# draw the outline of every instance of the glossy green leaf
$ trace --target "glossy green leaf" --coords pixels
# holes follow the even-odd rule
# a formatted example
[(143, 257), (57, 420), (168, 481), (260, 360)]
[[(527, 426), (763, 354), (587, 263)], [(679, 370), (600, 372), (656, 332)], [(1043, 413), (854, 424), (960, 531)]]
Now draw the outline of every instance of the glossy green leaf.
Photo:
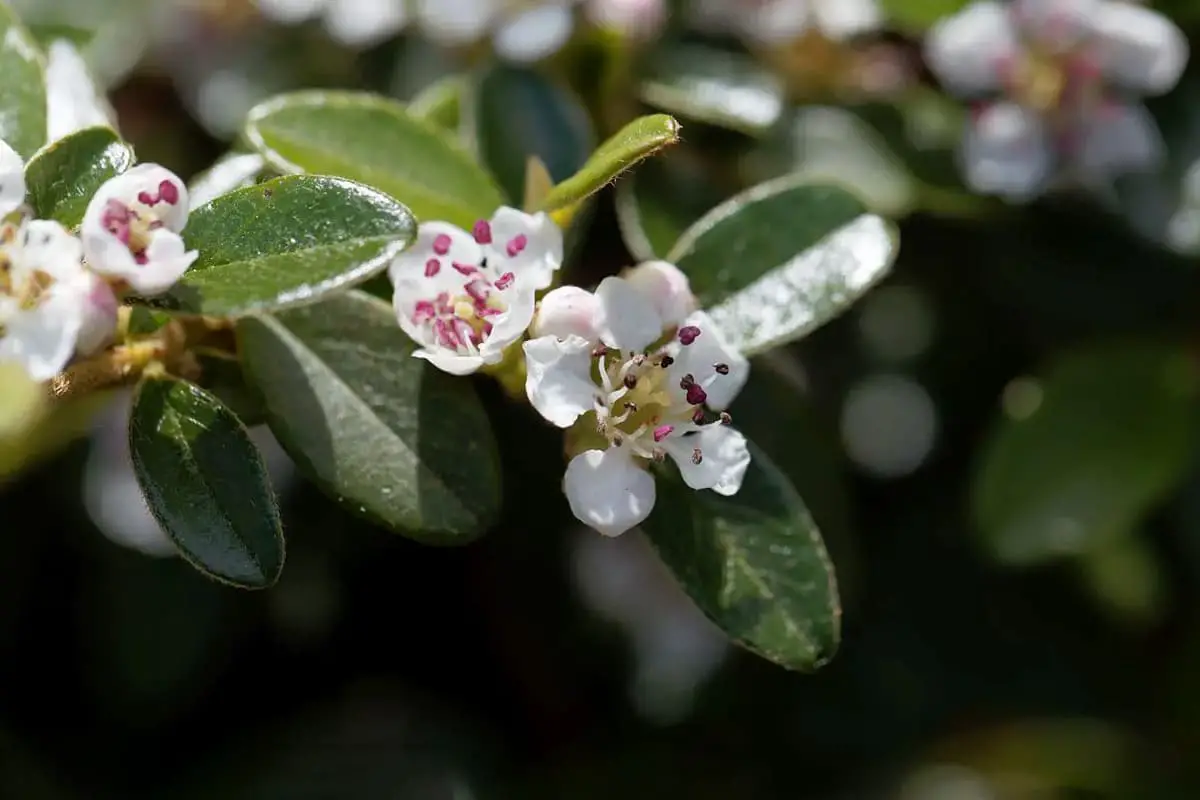
[(166, 297), (171, 308), (193, 313), (228, 316), (311, 303), (332, 292), (342, 291), (384, 270), (392, 257), (409, 244), (415, 235), (416, 223), (408, 209), (385, 194), (353, 181), (321, 176), (285, 176), (226, 194), (192, 213), (183, 234), (187, 246), (200, 252), (199, 258)]
[(667, 257), (685, 271), (702, 303), (737, 347), (750, 355), (798, 338), (842, 312), (889, 272), (897, 251), (897, 233), (891, 224), (875, 215), (865, 214), (862, 202), (840, 188), (789, 177), (755, 186), (716, 208), (691, 227)]
[(1165, 498), (1183, 476), (1196, 443), (1196, 401), (1200, 393), (1200, 373), (1184, 347), (1146, 343), (1093, 346), (1062, 355), (1038, 378), (1017, 380), (1005, 391), (1005, 417), (997, 424), (982, 450), (971, 498), (974, 519), (990, 551), (1002, 561), (1024, 564), (1092, 552), (1131, 532), (1149, 511)]
[(265, 407), (258, 391), (247, 382), (244, 370), (240, 362), (234, 355), (222, 352), (205, 350), (194, 350), (194, 355), (200, 372), (196, 383), (215, 396), (246, 425), (251, 427), (264, 423), (266, 419)]
[(687, 45), (659, 49), (650, 60), (640, 87), (640, 97), (648, 104), (678, 116), (754, 135), (763, 133), (778, 122), (784, 110), (785, 93), (782, 81), (749, 56), (701, 45)]
[(411, 114), (451, 131), (457, 130), (460, 122), (461, 107), (465, 88), (465, 81), (460, 75), (450, 75), (431, 84), (414, 97), (408, 105), (408, 109)]
[(210, 168), (194, 178), (188, 187), (189, 201), (192, 208), (197, 208), (219, 197), (235, 190), (254, 185), (258, 177), (264, 172), (265, 160), (258, 153), (247, 153), (231, 152), (218, 159)]
[(47, 102), (45, 88), (44, 58), (33, 36), (23, 27), (10, 7), (0, 2), (0, 75), (4, 76), (0, 88), (0, 138), (25, 158), (30, 158), (47, 140)]
[(504, 189), (510, 205), (519, 206), (524, 198), (527, 163), (530, 156), (538, 156), (555, 182), (569, 178), (586, 163), (595, 143), (595, 136), (588, 113), (578, 98), (532, 69), (500, 65), (491, 67), (478, 77), (472, 90), (471, 127), (477, 150), (483, 161)]
[(38, 152), (25, 168), (28, 199), (38, 217), (53, 219), (72, 229), (81, 223), (88, 204), (99, 187), (108, 180), (124, 172), (133, 164), (134, 155), (131, 147), (120, 139), (114, 130), (107, 127), (92, 127), (81, 130), (55, 142)]
[(164, 377), (147, 379), (138, 387), (130, 417), (129, 439), (135, 474), (154, 517), (190, 563), (212, 578), (245, 588), (264, 588), (276, 582), (284, 563), (284, 545), (278, 507), (263, 460), (238, 418), (211, 394), (184, 381)]
[(376, 187), (403, 202), (422, 220), (445, 220), (468, 227), (478, 218), (489, 217), (503, 202), (502, 193), (485, 171), (441, 128), (408, 112), (401, 104), (365, 93), (309, 91), (279, 96), (250, 110), (245, 135), (272, 168), (283, 173), (313, 173), (343, 176)]
[(751, 463), (740, 491), (732, 497), (689, 489), (675, 473), (657, 477), (657, 499), (651, 516), (642, 526), (661, 557), (699, 607), (738, 644), (780, 665), (808, 672), (828, 662), (839, 644), (841, 611), (833, 568), (819, 533), (804, 504), (788, 480), (761, 450), (751, 444)]
[(497, 516), (501, 499), (498, 457), (487, 417), (469, 381), (447, 375), (412, 355), (415, 346), (397, 325), (391, 306), (357, 290), (312, 305), (269, 316), (245, 318), (238, 323), (239, 350), (249, 377), (263, 396), (271, 429), (302, 470), (351, 509), (404, 534), (431, 543), (451, 544), (469, 541), (480, 535)]
[(557, 185), (542, 201), (541, 207), (550, 210), (567, 207), (593, 194), (642, 161), (666, 147), (679, 141), (680, 124), (671, 117), (662, 114), (642, 117), (631, 122), (603, 143), (588, 159), (578, 172)]

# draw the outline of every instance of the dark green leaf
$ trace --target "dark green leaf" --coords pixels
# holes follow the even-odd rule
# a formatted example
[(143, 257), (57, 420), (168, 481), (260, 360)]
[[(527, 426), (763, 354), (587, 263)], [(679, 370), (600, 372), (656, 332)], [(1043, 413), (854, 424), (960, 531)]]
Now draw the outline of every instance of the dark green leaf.
[(238, 323), (239, 349), (248, 375), (265, 399), (270, 427), (293, 459), (314, 480), (353, 509), (397, 531), (431, 543), (464, 543), (480, 535), (497, 515), (501, 498), (498, 456), (486, 415), (469, 381), (447, 375), (412, 355), (415, 346), (397, 325), (391, 306), (357, 290), (312, 305), (269, 316), (245, 318)]
[(661, 114), (638, 118), (627, 125), (603, 143), (577, 172), (553, 188), (540, 204), (543, 209), (552, 210), (567, 207), (596, 192), (645, 159), (666, 147), (679, 141), (680, 126), (673, 118)]
[(144, 335), (154, 333), (171, 320), (171, 314), (142, 306), (135, 306), (130, 309), (128, 328), (128, 333), (135, 335)]
[(421, 220), (443, 220), (469, 227), (476, 219), (488, 217), (504, 202), (500, 191), (489, 176), (441, 128), (408, 112), (401, 104), (365, 93), (310, 91), (279, 96), (251, 110), (245, 135), (273, 169), (286, 173), (314, 173), (344, 176), (373, 186), (404, 202)]
[(595, 137), (587, 111), (574, 95), (530, 69), (497, 64), (480, 75), (473, 91), (471, 119), (476, 146), (483, 161), (502, 186), (511, 205), (520, 206), (525, 195), (525, 178), (527, 161), (530, 155), (539, 157), (555, 183), (567, 179), (585, 164), (595, 143)]
[(183, 233), (187, 247), (199, 250), (199, 258), (167, 296), (173, 309), (202, 314), (230, 316), (314, 302), (329, 293), (344, 290), (385, 269), (391, 259), (412, 241), (417, 226), (409, 210), (385, 194), (353, 181), (321, 176), (285, 176), (226, 194), (193, 212)]
[(87, 46), (95, 36), (95, 32), (86, 28), (76, 27), (64, 24), (52, 23), (31, 23), (26, 26), (36, 41), (44, 48), (54, 41), (59, 40), (65, 40), (80, 48)]
[(135, 472), (151, 512), (187, 560), (210, 577), (244, 588), (263, 588), (275, 583), (285, 561), (282, 531), (276, 500), (262, 459), (240, 421), (211, 394), (184, 381), (163, 377), (144, 380), (137, 390), (130, 418), (130, 444)]
[(25, 168), (28, 198), (38, 217), (53, 219), (72, 229), (81, 223), (88, 204), (99, 187), (106, 181), (124, 172), (132, 165), (134, 158), (133, 150), (110, 128), (100, 126), (83, 129), (51, 144), (37, 153)]
[(200, 350), (192, 352), (201, 371), (197, 383), (215, 396), (247, 426), (255, 426), (266, 422), (266, 413), (261, 396), (256, 389), (247, 383), (242, 365), (237, 358), (229, 354)]
[(662, 558), (698, 606), (736, 642), (767, 659), (791, 669), (811, 671), (827, 663), (839, 644), (841, 611), (833, 568), (819, 533), (804, 504), (788, 480), (760, 449), (751, 444), (752, 461), (740, 491), (732, 497), (689, 489), (675, 473), (657, 478), (658, 495), (652, 515), (642, 526)]
[(1005, 395), (1006, 417), (1000, 421), (983, 449), (972, 493), (973, 516), (991, 552), (1010, 563), (1031, 563), (1094, 551), (1131, 532), (1144, 516), (1172, 490), (1187, 469), (1195, 443), (1196, 400), (1200, 384), (1200, 373), (1183, 347), (1152, 344), (1096, 345), (1060, 356), (1038, 380), (1023, 379), (1010, 386)]
[(640, 88), (641, 97), (646, 103), (679, 116), (751, 134), (761, 134), (777, 123), (784, 109), (784, 87), (781, 81), (751, 57), (706, 46), (688, 45), (659, 49), (651, 59)]
[(0, 89), (0, 138), (27, 159), (47, 141), (47, 104), (45, 90), (44, 59), (34, 38), (21, 24), (8, 4), (0, 3), (0, 75), (4, 76)]

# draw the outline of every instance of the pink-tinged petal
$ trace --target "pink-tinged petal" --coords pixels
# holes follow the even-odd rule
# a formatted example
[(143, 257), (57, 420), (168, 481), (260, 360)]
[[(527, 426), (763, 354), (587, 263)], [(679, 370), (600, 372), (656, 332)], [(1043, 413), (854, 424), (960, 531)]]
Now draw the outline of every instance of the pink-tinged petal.
[(980, 193), (1004, 196), (1015, 201), (1028, 200), (1042, 192), (1053, 172), (1056, 158), (1042, 119), (1035, 113), (1012, 103), (998, 103), (984, 109), (967, 129), (961, 148), (961, 160), (967, 184)]
[(1152, 95), (1165, 93), (1176, 85), (1189, 58), (1189, 44), (1181, 29), (1160, 12), (1128, 2), (1105, 2), (1096, 10), (1091, 22), (1097, 41), (1096, 54), (1105, 77), (1111, 83), (1126, 89)]
[(85, 273), (81, 282), (84, 296), (81, 324), (76, 343), (76, 352), (82, 356), (89, 356), (101, 350), (112, 341), (117, 329), (118, 321), (118, 301), (111, 288), (107, 283), (94, 274)]
[(950, 92), (958, 95), (969, 96), (996, 91), (1002, 87), (1007, 66), (1018, 54), (1018, 41), (1007, 9), (1002, 3), (991, 0), (982, 0), (971, 4), (955, 15), (942, 19), (930, 30), (925, 39), (924, 52), (927, 63), (942, 85)]
[(1101, 6), (1110, 0), (1011, 0), (1010, 13), (1020, 35), (1051, 53), (1066, 53), (1091, 35), (1091, 25)]
[(621, 277), (650, 299), (665, 325), (678, 325), (697, 308), (697, 301), (690, 288), (690, 284), (685, 274), (674, 265), (665, 261), (648, 261), (626, 270)]
[(594, 344), (599, 343), (600, 337), (597, 322), (599, 315), (599, 302), (594, 294), (576, 286), (562, 286), (547, 293), (539, 303), (536, 315), (530, 329), (531, 334), (536, 337), (553, 336), (564, 339), (572, 335), (580, 337)]
[(419, 224), (417, 239), (413, 244), (394, 258), (388, 270), (389, 277), (394, 284), (402, 278), (424, 278), (433, 293), (444, 290), (457, 292), (462, 286), (463, 270), (478, 267), (485, 255), (484, 250), (477, 244), (469, 233), (447, 222), (432, 221)]
[(563, 477), (563, 489), (572, 512), (578, 520), (605, 536), (617, 536), (635, 527), (647, 518), (656, 501), (656, 491), (653, 477), (636, 463), (624, 449), (611, 448), (607, 450), (589, 450), (575, 456), (569, 463)]
[(1088, 179), (1101, 181), (1124, 174), (1152, 169), (1161, 163), (1165, 149), (1155, 122), (1147, 110), (1139, 104), (1111, 103), (1096, 110), (1082, 130), (1072, 152), (1074, 165)]

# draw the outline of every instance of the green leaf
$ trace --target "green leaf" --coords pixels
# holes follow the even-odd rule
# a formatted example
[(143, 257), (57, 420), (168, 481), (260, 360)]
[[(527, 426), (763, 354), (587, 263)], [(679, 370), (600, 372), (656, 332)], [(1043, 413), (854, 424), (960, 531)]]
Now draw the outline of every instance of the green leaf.
[(252, 146), (261, 153), (272, 168), (283, 173), (316, 173), (342, 176), (376, 187), (406, 204), (420, 220), (444, 220), (468, 228), (476, 219), (489, 217), (503, 202), (503, 195), (485, 171), (441, 128), (408, 112), (398, 103), (366, 93), (311, 91), (282, 95), (253, 108), (248, 116), (246, 135)]
[(116, 115), (105, 94), (98, 86), (85, 61), (75, 44), (66, 39), (55, 39), (47, 44), (45, 55), (45, 75), (47, 102), (47, 139), (52, 142), (79, 131), (97, 126), (115, 128)]
[(256, 153), (231, 152), (221, 157), (208, 169), (194, 178), (188, 188), (189, 201), (192, 208), (198, 208), (219, 197), (237, 189), (253, 186), (265, 167), (265, 160)]
[(133, 306), (130, 310), (127, 332), (134, 336), (150, 334), (156, 332), (172, 319), (169, 313), (141, 306)]
[(701, 45), (687, 45), (659, 49), (649, 63), (639, 91), (642, 100), (650, 105), (682, 117), (753, 135), (762, 134), (778, 122), (784, 110), (784, 87), (782, 81), (749, 56)]
[(232, 316), (314, 302), (326, 294), (347, 289), (384, 270), (392, 258), (412, 241), (417, 225), (408, 209), (381, 192), (345, 179), (317, 176), (284, 176), (220, 196), (192, 213), (183, 234), (187, 247), (199, 251), (199, 258), (166, 297), (171, 308), (197, 314)]
[(595, 136), (588, 113), (576, 96), (532, 70), (498, 64), (479, 76), (471, 94), (472, 102), (470, 118), (477, 149), (483, 161), (502, 186), (511, 205), (519, 206), (524, 198), (527, 163), (530, 156), (538, 156), (556, 182), (571, 176), (586, 163), (595, 143)]
[(450, 75), (431, 84), (414, 97), (408, 105), (409, 113), (451, 131), (457, 130), (460, 122), (460, 115), (465, 82), (462, 76)]
[(251, 427), (264, 423), (266, 419), (265, 407), (258, 391), (247, 382), (243, 368), (236, 356), (219, 351), (194, 350), (193, 354), (200, 369), (200, 375), (197, 383), (216, 397), (246, 425)]
[(25, 174), (29, 201), (39, 218), (54, 219), (70, 229), (82, 222), (88, 204), (102, 183), (128, 170), (134, 160), (134, 152), (111, 128), (99, 126), (83, 129), (51, 144), (39, 151), (27, 164)]
[(238, 323), (239, 349), (247, 374), (265, 399), (268, 421), (277, 438), (303, 471), (351, 509), (418, 540), (440, 544), (464, 543), (479, 536), (497, 516), (501, 500), (498, 456), (487, 417), (469, 381), (447, 375), (413, 355), (414, 344), (398, 327), (391, 306), (357, 290), (312, 305), (269, 316), (245, 318)]
[(1094, 346), (1064, 354), (1049, 365), (1040, 379), (1020, 379), (1005, 391), (1005, 417), (998, 422), (982, 451), (972, 490), (972, 514), (989, 550), (1001, 561), (1029, 565), (1059, 557), (1091, 553), (1132, 532), (1146, 514), (1166, 497), (1186, 472), (1195, 446), (1197, 397), (1200, 392), (1200, 374), (1185, 347), (1150, 343), (1128, 343)]
[(245, 588), (265, 588), (276, 582), (284, 563), (284, 545), (278, 507), (263, 460), (238, 418), (211, 394), (184, 381), (164, 377), (147, 379), (138, 387), (130, 417), (130, 446), (135, 473), (152, 514), (188, 561), (211, 578)]
[(4, 76), (0, 88), (0, 138), (28, 160), (47, 140), (47, 104), (45, 88), (44, 59), (34, 38), (20, 23), (8, 4), (0, 3), (0, 75)]
[(659, 114), (639, 118), (631, 122), (603, 143), (574, 175), (554, 187), (542, 202), (542, 209), (554, 210), (572, 205), (596, 192), (645, 159), (679, 140), (680, 124), (671, 117)]
[(909, 32), (920, 33), (927, 31), (938, 20), (956, 13), (968, 4), (971, 0), (880, 0), (881, 10), (889, 24)]
[(642, 526), (661, 557), (699, 608), (738, 644), (784, 667), (809, 672), (827, 663), (839, 644), (841, 610), (832, 566), (819, 533), (800, 497), (787, 479), (761, 450), (750, 444), (752, 460), (739, 493), (731, 497), (689, 489), (675, 473), (657, 477), (657, 497), (652, 515)]
[(43, 386), (31, 379), (23, 367), (12, 361), (0, 361), (0, 447), (5, 446), (11, 440), (23, 434), (38, 422), (44, 414), (48, 396)]

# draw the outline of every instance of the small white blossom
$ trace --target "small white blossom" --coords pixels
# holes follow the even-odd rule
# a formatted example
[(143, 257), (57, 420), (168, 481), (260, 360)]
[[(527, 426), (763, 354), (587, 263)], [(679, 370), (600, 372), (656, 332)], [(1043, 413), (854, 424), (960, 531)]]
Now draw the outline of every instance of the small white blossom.
[(731, 426), (724, 412), (748, 377), (749, 362), (725, 342), (719, 330), (703, 312), (692, 312), (679, 327), (665, 320), (656, 307), (654, 298), (626, 279), (610, 276), (596, 290), (589, 324), (581, 324), (580, 314), (561, 313), (564, 308), (585, 309), (574, 286), (552, 290), (543, 301), (536, 328), (542, 335), (524, 343), (527, 371), (526, 392), (533, 407), (552, 424), (579, 434), (578, 441), (590, 446), (570, 459), (562, 485), (573, 513), (581, 521), (607, 536), (617, 536), (648, 517), (656, 497), (654, 480), (645, 467), (671, 456), (688, 486), (729, 495), (738, 492), (750, 459), (745, 438)]
[(586, 0), (584, 8), (588, 19), (594, 26), (615, 31), (626, 37), (644, 41), (652, 39), (660, 32), (667, 18), (667, 9), (665, 0)]
[(77, 351), (86, 355), (104, 344), (112, 334), (116, 323), (116, 300), (106, 283), (84, 269), (80, 242), (58, 223), (47, 220), (0, 223), (0, 361), (18, 362), (35, 381), (47, 381), (63, 370)]
[(754, 43), (772, 45), (790, 42), (813, 29), (830, 40), (842, 40), (875, 30), (882, 25), (882, 14), (877, 0), (694, 0), (688, 4), (689, 22), (698, 29), (715, 34), (730, 32)]
[(125, 282), (137, 294), (152, 296), (165, 292), (182, 276), (199, 255), (196, 251), (187, 251), (180, 234), (187, 222), (189, 206), (186, 185), (175, 174), (156, 164), (148, 163), (138, 165), (102, 185), (89, 203), (81, 227), (84, 255), (91, 270), (103, 276)]
[(1065, 169), (1088, 183), (1155, 166), (1162, 155), (1161, 137), (1151, 117), (1140, 104), (1128, 102), (1127, 95), (1156, 95), (1170, 90), (1178, 80), (1189, 56), (1185, 35), (1161, 13), (1123, 0), (1012, 0), (1008, 5), (994, 0), (980, 0), (935, 25), (925, 43), (926, 60), (946, 89), (966, 97), (1000, 96), (976, 111), (964, 139), (960, 155), (966, 181), (976, 191), (1024, 201), (1042, 192)]
[(494, 50), (501, 59), (521, 63), (536, 62), (554, 54), (570, 40), (575, 28), (575, 7), (580, 0), (448, 0), (416, 0), (416, 23), (428, 38), (445, 46), (462, 46), (477, 42), (490, 32)]
[(334, 40), (351, 47), (368, 47), (379, 43), (402, 31), (408, 23), (407, 0), (255, 0), (260, 14), (274, 21), (285, 24), (298, 24), (320, 14), (326, 29)]
[(393, 303), (401, 328), (421, 347), (413, 355), (426, 359), (445, 372), (458, 375), (472, 373), (485, 364), (499, 363), (506, 348), (520, 340), (534, 317), (535, 291), (548, 287), (563, 258), (562, 232), (546, 213), (531, 215), (503, 206), (488, 220), (478, 220), (470, 233), (446, 222), (421, 223), (415, 244), (395, 258), (388, 271), (394, 288)]

